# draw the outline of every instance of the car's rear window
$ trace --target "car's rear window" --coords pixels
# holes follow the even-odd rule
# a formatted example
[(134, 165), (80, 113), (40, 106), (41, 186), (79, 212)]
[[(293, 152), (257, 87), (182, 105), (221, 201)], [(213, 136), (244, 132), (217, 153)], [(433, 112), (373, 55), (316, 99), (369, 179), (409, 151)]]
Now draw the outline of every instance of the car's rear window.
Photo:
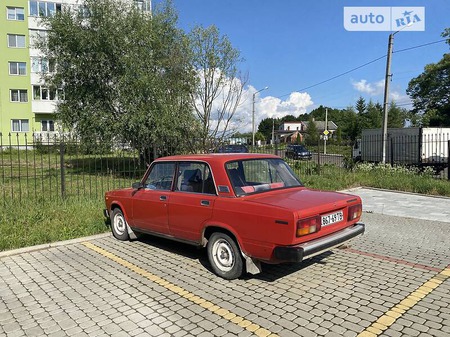
[(299, 186), (303, 186), (300, 180), (286, 163), (282, 159), (268, 158), (256, 159), (233, 161), (226, 164), (226, 169), (235, 192), (237, 196), (248, 194), (282, 188), (286, 188)]

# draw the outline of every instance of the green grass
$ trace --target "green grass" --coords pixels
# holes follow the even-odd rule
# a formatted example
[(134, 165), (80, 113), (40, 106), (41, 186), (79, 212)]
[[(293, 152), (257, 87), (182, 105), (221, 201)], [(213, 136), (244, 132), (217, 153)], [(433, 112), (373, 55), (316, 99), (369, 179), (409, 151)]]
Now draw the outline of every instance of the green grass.
[[(66, 179), (66, 199), (62, 199), (60, 193), (60, 176), (56, 171), (51, 174), (47, 171), (42, 174), (30, 174), (29, 178), (8, 177), (7, 171), (0, 179), (1, 184), (0, 195), (0, 251), (69, 239), (101, 233), (110, 230), (105, 226), (102, 211), (104, 206), (103, 197), (104, 191), (114, 188), (129, 186), (136, 178), (108, 171), (107, 173), (83, 171), (75, 173), (68, 168)], [(325, 190), (339, 190), (361, 186), (372, 187), (431, 195), (450, 196), (450, 181), (434, 178), (430, 172), (423, 173), (400, 167), (366, 164), (356, 165), (349, 170), (330, 165), (322, 165), (318, 167), (316, 163), (309, 161), (288, 161), (307, 187)]]
[(443, 179), (436, 179), (429, 172), (419, 173), (414, 170), (410, 170), (399, 167), (390, 168), (389, 166), (364, 164), (355, 167), (353, 170), (346, 170), (330, 165), (325, 165), (320, 168), (320, 176), (316, 166), (298, 168), (293, 170), (298, 174), (305, 185), (310, 188), (329, 190), (339, 190), (361, 186), (416, 193), (427, 195), (444, 196), (450, 197), (450, 181)]
[(70, 239), (101, 233), (108, 230), (105, 224), (102, 213), (103, 201), (99, 199), (95, 200), (81, 199), (71, 199), (63, 201), (57, 201), (39, 202), (32, 198), (23, 200), (19, 205), (18, 200), (7, 202), (1, 207), (0, 218), (0, 251)]

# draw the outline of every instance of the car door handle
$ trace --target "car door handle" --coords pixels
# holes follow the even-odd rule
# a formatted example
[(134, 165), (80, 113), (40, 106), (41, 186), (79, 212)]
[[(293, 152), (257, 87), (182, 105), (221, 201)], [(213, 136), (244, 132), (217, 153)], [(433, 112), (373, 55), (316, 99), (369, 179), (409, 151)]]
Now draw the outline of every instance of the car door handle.
[(209, 206), (210, 204), (211, 203), (207, 200), (201, 200), (200, 204), (203, 206)]
[(163, 195), (162, 196), (161, 195), (159, 199), (161, 200), (159, 201), (166, 201), (167, 200), (167, 196)]

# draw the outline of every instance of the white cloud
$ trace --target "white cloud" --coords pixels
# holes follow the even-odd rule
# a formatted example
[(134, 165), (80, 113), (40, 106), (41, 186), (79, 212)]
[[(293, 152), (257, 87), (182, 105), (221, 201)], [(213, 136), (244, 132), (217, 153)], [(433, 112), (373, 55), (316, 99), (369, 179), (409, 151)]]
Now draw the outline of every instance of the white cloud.
[[(353, 88), (358, 91), (362, 93), (368, 94), (370, 96), (376, 96), (384, 94), (384, 86), (385, 81), (383, 80), (371, 83), (364, 79), (359, 80), (361, 81), (355, 82), (357, 81), (352, 81)], [(409, 104), (413, 104), (409, 96), (400, 92), (396, 90), (391, 89), (389, 95), (389, 100), (394, 102), (403, 106), (407, 106)]]
[[(254, 105), (255, 115), (255, 130), (257, 130), (259, 123), (266, 118), (280, 118), (286, 115), (292, 115), (297, 116), (306, 112), (308, 107), (313, 105), (310, 95), (307, 93), (293, 92), (283, 100), (279, 98), (271, 96), (266, 96), (262, 98), (262, 94), (268, 93), (270, 89), (258, 92), (259, 89), (249, 85), (242, 92), (241, 102), (236, 111), (230, 123), (227, 128), (227, 131), (244, 133), (252, 131), (253, 94), (256, 93)], [(224, 88), (213, 103), (210, 129), (216, 127), (218, 121), (216, 112), (223, 106), (224, 98), (223, 94), (230, 90), (231, 80), (228, 79), (225, 83)], [(241, 85), (240, 80), (235, 78), (237, 85)], [(197, 100), (196, 104), (201, 105), (201, 101)], [(223, 120), (221, 126), (225, 125)], [(219, 77), (218, 73), (214, 76)]]
[[(312, 106), (313, 102), (309, 93), (292, 92), (287, 98), (283, 100), (279, 98), (271, 96), (267, 96), (261, 99), (261, 93), (257, 93), (255, 96), (255, 130), (261, 121), (266, 118), (280, 118), (286, 115), (292, 115), (297, 116), (306, 112), (308, 107)], [(253, 94), (257, 91), (254, 87), (250, 86), (244, 91), (242, 100), (243, 104), (238, 109), (236, 113), (235, 124), (239, 132), (252, 132)]]
[(361, 80), (357, 82), (353, 81), (352, 82), (354, 89), (360, 92), (365, 93), (371, 96), (375, 96), (380, 94), (383, 93), (384, 87), (384, 80), (382, 80), (372, 83), (366, 81), (368, 80), (362, 79)]

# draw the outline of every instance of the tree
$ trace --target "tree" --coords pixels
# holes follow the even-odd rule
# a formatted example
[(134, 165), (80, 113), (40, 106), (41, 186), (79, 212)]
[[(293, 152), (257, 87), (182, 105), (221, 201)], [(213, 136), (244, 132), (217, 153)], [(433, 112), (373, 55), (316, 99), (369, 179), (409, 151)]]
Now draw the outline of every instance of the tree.
[[(426, 65), (424, 72), (417, 77), (412, 79), (409, 83), (407, 92), (412, 99), (414, 108), (412, 112), (423, 116), (422, 124), (426, 126), (450, 126), (450, 53), (446, 53), (439, 62)], [(446, 28), (442, 35), (444, 37), (448, 37), (447, 42), (450, 46), (450, 28)]]
[(360, 96), (356, 103), (356, 106), (355, 106), (357, 113), (361, 115), (362, 114), (366, 112), (366, 108), (367, 108), (365, 101), (365, 99), (361, 96)]
[(241, 74), (237, 65), (242, 61), (239, 51), (233, 47), (227, 36), (221, 36), (217, 27), (213, 26), (205, 28), (197, 26), (189, 34), (192, 60), (198, 85), (190, 97), (201, 127), (199, 136), (200, 140), (200, 148), (205, 151), (210, 148), (211, 144), (222, 143), (224, 139), (236, 131), (232, 124), (237, 109), (241, 103), (243, 89), (247, 81)]
[(266, 141), (266, 139), (263, 133), (259, 132), (256, 132), (255, 135), (255, 141)]
[(336, 109), (328, 107), (321, 106), (311, 111), (310, 115), (314, 117), (316, 121), (317, 120), (325, 121), (326, 110), (328, 110), (328, 121), (333, 121), (337, 125), (340, 130), (340, 134), (341, 138), (347, 139), (351, 138), (349, 133), (352, 128), (351, 125), (356, 117), (355, 113), (353, 109), (350, 112), (345, 109)]
[(277, 119), (271, 118), (266, 118), (262, 120), (258, 126), (258, 132), (263, 134), (265, 138), (266, 142), (272, 139), (272, 132), (273, 128), (276, 130), (278, 130), (280, 123), (281, 122)]
[(39, 45), (46, 58), (55, 60), (56, 72), (46, 78), (47, 85), (64, 90), (64, 100), (59, 101), (57, 107), (57, 115), (65, 126), (74, 132), (84, 140), (89, 142), (100, 141), (104, 142), (119, 141), (127, 141), (142, 152), (147, 152), (152, 147), (154, 156), (170, 153), (168, 144), (175, 145), (180, 149), (185, 145), (186, 134), (196, 131), (189, 98), (195, 84), (193, 79), (186, 38), (182, 32), (176, 28), (177, 17), (169, 2), (150, 16), (141, 12), (128, 2), (113, 0), (85, 0), (84, 4), (88, 14), (68, 9), (44, 19), (44, 24), (49, 28), (47, 41), (40, 40)]
[(283, 116), (280, 120), (281, 123), (290, 122), (296, 122), (298, 121), (297, 117), (296, 117), (292, 115), (287, 115)]
[(318, 143), (319, 139), (319, 132), (316, 125), (313, 120), (312, 116), (311, 116), (308, 122), (308, 124), (306, 130), (306, 143), (309, 145), (315, 145)]
[(381, 128), (382, 126), (383, 114), (383, 108), (380, 103), (374, 103), (370, 100), (366, 108), (367, 111), (366, 116), (368, 124), (368, 128)]
[(388, 112), (388, 127), (391, 128), (403, 128), (408, 114), (407, 110), (398, 106), (397, 106), (395, 102), (391, 102)]
[(338, 128), (336, 131), (336, 143), (339, 145), (343, 144), (342, 143), (342, 129), (343, 128), (339, 127)]
[(343, 118), (345, 121), (345, 123), (342, 123), (342, 130), (343, 138), (346, 139), (351, 140), (349, 141), (354, 142), (360, 134), (360, 127), (358, 121), (358, 116), (356, 112), (353, 107), (354, 106), (351, 106), (347, 108), (343, 110), (342, 109)]

